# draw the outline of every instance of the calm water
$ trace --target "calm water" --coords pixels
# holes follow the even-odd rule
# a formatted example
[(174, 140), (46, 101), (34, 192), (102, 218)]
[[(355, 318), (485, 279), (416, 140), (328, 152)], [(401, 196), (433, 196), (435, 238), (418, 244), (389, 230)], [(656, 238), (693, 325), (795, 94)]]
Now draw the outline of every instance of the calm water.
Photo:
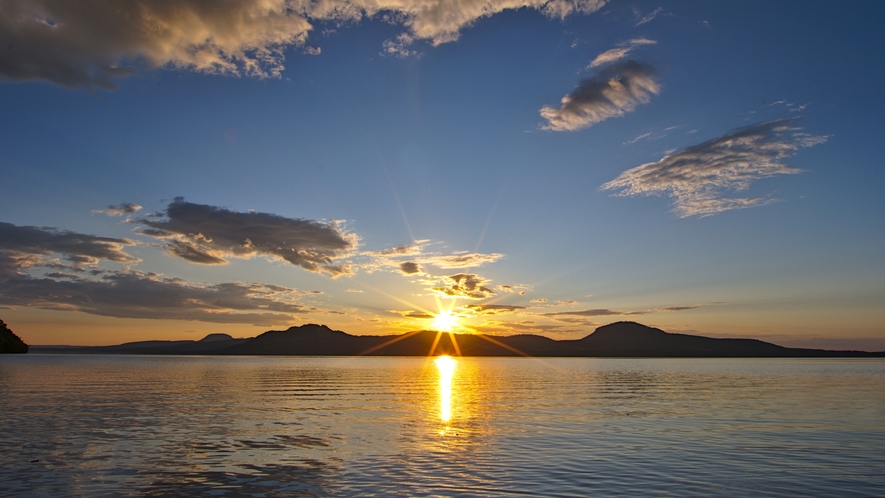
[(432, 360), (392, 358), (288, 358), (47, 356), (30, 355), (0, 357), (0, 494), (38, 496), (200, 495), (219, 496), (429, 496), (482, 495), (586, 496), (590, 495), (885, 496), (885, 360), (784, 360), (458, 359), (451, 385), (450, 421), (442, 422), (440, 373)]

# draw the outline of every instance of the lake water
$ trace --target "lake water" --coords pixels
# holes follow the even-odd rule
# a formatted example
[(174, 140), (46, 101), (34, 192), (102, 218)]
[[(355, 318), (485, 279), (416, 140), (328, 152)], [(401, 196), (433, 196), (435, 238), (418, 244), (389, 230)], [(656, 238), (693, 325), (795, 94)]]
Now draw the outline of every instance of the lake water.
[[(447, 399), (441, 399), (440, 371), (430, 358), (176, 357), (24, 355), (0, 357), (0, 494), (12, 496), (471, 496), (512, 495), (554, 496), (623, 495), (646, 496), (885, 496), (885, 360), (610, 359), (457, 358)], [(448, 423), (440, 419), (446, 408), (451, 411)]]

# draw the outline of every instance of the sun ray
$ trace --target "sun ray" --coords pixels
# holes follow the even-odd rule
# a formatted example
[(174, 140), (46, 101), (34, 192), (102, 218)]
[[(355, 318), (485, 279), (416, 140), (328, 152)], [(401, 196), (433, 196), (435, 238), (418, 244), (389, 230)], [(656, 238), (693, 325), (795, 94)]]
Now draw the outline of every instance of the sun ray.
[(434, 353), (441, 337), (443, 332), (437, 331), (437, 333), (430, 349), (428, 356), (433, 356)]
[(379, 345), (373, 347), (363, 352), (357, 354), (356, 356), (360, 356), (365, 355), (383, 348), (410, 337), (418, 334), (422, 332), (422, 330), (417, 330), (396, 337)]
[(454, 333), (450, 331), (448, 333), (455, 350), (455, 351), (458, 357), (462, 356), (461, 351)]
[(518, 349), (501, 342), (483, 334), (476, 333), (476, 335), (485, 340), (501, 347), (507, 349), (520, 355), (526, 357), (532, 357), (532, 356)]

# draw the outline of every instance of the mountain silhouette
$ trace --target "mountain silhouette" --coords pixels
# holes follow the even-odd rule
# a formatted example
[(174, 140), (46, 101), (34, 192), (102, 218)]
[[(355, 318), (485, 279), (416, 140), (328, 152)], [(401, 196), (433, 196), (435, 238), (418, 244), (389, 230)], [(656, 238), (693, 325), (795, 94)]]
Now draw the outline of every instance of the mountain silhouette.
[(600, 327), (586, 337), (576, 340), (556, 340), (536, 335), (491, 336), (439, 333), (435, 331), (418, 331), (392, 336), (356, 336), (331, 329), (325, 325), (309, 324), (280, 331), (269, 331), (251, 339), (235, 339), (225, 334), (212, 334), (199, 341), (145, 341), (122, 344), (117, 346), (64, 348), (34, 347), (43, 352), (80, 352), (122, 354), (196, 354), (225, 355), (382, 356), (426, 356), (431, 353), (470, 356), (600, 357), (885, 357), (885, 352), (841, 351), (789, 348), (753, 339), (724, 339), (684, 334), (670, 333), (634, 322), (618, 322)]

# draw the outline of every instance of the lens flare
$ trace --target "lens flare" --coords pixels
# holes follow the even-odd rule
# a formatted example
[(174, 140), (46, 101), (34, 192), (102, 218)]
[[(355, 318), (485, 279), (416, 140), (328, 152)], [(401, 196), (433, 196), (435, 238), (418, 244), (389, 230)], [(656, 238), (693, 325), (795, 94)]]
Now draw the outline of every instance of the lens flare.
[(457, 361), (451, 357), (447, 356), (441, 356), (436, 358), (435, 362), (440, 374), (440, 417), (443, 422), (448, 422), (451, 418), (451, 406), (452, 380)]
[(436, 316), (433, 325), (433, 329), (437, 331), (447, 332), (451, 332), (454, 327), (457, 326), (457, 319), (455, 315), (449, 311), (441, 310)]

